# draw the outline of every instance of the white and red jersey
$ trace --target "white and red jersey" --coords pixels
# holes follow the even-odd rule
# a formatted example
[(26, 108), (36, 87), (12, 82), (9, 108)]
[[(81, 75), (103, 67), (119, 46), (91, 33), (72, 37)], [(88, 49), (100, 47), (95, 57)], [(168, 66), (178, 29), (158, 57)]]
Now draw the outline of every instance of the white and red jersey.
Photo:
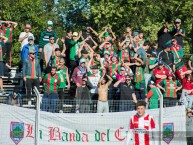
[(154, 120), (149, 114), (145, 114), (144, 117), (139, 117), (137, 114), (133, 116), (130, 120), (130, 130), (133, 132), (134, 136), (134, 145), (152, 145), (152, 137), (151, 139), (152, 135), (149, 133), (153, 130), (155, 130), (155, 124)]

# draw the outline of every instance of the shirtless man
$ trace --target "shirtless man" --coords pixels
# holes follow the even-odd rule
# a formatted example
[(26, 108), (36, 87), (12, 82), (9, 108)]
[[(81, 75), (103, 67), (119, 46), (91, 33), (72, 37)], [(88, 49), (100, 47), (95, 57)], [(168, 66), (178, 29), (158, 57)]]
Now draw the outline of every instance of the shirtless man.
[(105, 77), (105, 73), (103, 73), (103, 74), (99, 81), (98, 86), (98, 93), (99, 97), (98, 98), (97, 113), (107, 113), (109, 112), (108, 97), (108, 88), (112, 82), (113, 80), (110, 76), (106, 74), (106, 76), (109, 80), (106, 84), (106, 79), (103, 77)]

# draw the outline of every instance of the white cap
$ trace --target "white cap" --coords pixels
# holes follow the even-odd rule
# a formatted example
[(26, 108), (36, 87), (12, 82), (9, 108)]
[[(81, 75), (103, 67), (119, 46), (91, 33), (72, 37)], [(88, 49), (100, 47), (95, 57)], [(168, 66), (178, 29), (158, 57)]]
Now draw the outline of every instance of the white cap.
[(48, 26), (53, 26), (53, 22), (51, 21), (49, 21), (47, 22)]
[(178, 17), (175, 21), (177, 23), (181, 23), (181, 21)]

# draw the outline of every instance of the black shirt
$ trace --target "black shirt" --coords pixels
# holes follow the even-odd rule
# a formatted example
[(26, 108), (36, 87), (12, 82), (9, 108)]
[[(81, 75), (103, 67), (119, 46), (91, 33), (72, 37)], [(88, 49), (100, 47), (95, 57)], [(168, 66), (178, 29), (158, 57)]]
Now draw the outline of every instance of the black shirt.
[(120, 88), (120, 100), (133, 100), (132, 95), (134, 92), (135, 94), (134, 86), (132, 84), (128, 85), (127, 83), (120, 83), (118, 87)]
[(65, 41), (66, 49), (69, 50), (70, 48), (70, 41), (73, 40), (67, 37), (65, 37)]
[(163, 27), (159, 30), (158, 35), (158, 48), (162, 49), (163, 50), (165, 46), (166, 43), (172, 39), (171, 33), (167, 32), (164, 32), (165, 27)]
[(87, 87), (82, 87), (82, 89), (81, 100), (89, 100), (89, 96), (87, 95), (89, 91)]
[(174, 56), (172, 52), (171, 51), (169, 52), (161, 51), (158, 56), (158, 59), (161, 60), (166, 64), (171, 67), (171, 70), (174, 63)]

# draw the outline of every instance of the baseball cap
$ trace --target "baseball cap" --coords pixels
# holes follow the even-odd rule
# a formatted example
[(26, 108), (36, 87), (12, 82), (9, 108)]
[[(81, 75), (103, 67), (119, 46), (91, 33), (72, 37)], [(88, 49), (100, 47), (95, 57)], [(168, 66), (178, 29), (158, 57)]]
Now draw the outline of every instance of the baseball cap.
[(140, 34), (137, 32), (133, 32), (133, 37), (138, 36)]
[(81, 63), (85, 63), (87, 61), (83, 58), (81, 58), (79, 62), (81, 65)]
[(80, 53), (84, 54), (88, 54), (88, 51), (85, 49), (84, 49), (80, 51), (82, 52)]
[(158, 60), (158, 65), (163, 65), (163, 61), (161, 59), (159, 62)]
[(77, 32), (73, 32), (73, 36), (76, 36), (77, 38), (78, 34)]
[(126, 69), (124, 67), (121, 67), (120, 71), (121, 70), (125, 71)]
[(151, 57), (157, 57), (156, 53), (152, 52), (151, 51), (151, 55), (150, 53)]
[(148, 81), (148, 86), (151, 85), (155, 85), (155, 82), (151, 80)]
[(34, 40), (33, 36), (29, 36), (28, 38), (28, 42), (30, 40)]
[(171, 41), (169, 41), (165, 44), (164, 49), (172, 47), (172, 45)]
[(26, 24), (25, 29), (31, 29), (31, 25), (30, 24)]
[(109, 35), (108, 31), (107, 33), (106, 31), (103, 36), (104, 37), (108, 37)]
[(177, 23), (181, 23), (181, 21), (178, 17), (175, 21)]
[(104, 55), (107, 54), (109, 55), (110, 54), (109, 51), (104, 51)]
[(52, 21), (48, 21), (47, 24), (49, 26), (53, 26), (53, 22)]
[(171, 77), (173, 77), (173, 75), (174, 74), (170, 73), (166, 76)]

